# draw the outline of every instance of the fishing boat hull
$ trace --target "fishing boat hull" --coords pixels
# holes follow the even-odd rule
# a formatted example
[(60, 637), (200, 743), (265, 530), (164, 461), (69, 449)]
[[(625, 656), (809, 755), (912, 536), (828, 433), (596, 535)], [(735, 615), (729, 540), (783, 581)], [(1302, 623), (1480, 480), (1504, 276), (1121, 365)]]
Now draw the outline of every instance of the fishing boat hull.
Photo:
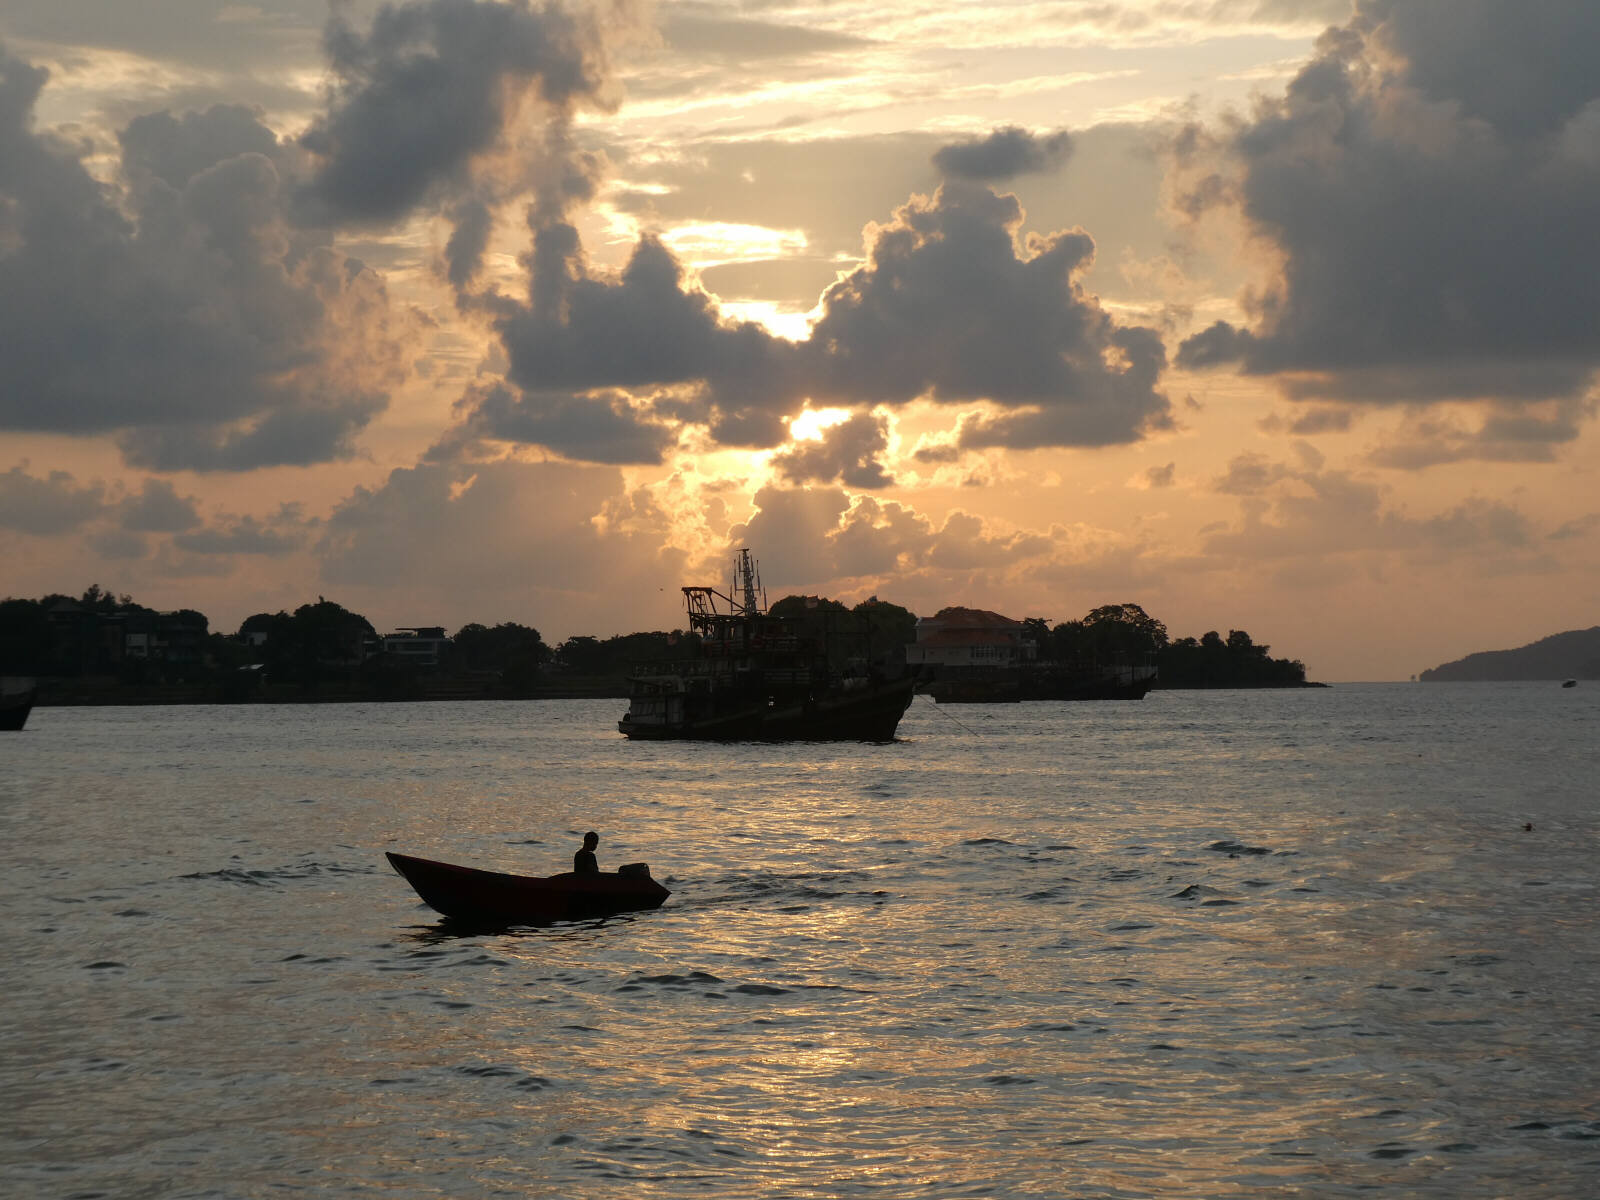
[(894, 739), (897, 726), (913, 698), (914, 681), (910, 677), (817, 696), (756, 695), (742, 699), (723, 694), (663, 693), (633, 697), (628, 713), (618, 722), (618, 730), (631, 739), (650, 740), (775, 741), (843, 741), (886, 742)]
[(36, 700), (36, 689), (30, 686), (23, 690), (11, 691), (0, 694), (0, 731), (22, 731)]
[(447, 917), (469, 924), (490, 926), (543, 925), (569, 920), (580, 920), (660, 907), (671, 892), (651, 878), (643, 863), (615, 874), (580, 875), (569, 872), (548, 877), (531, 877), (488, 871), (389, 852), (385, 856), (428, 906)]

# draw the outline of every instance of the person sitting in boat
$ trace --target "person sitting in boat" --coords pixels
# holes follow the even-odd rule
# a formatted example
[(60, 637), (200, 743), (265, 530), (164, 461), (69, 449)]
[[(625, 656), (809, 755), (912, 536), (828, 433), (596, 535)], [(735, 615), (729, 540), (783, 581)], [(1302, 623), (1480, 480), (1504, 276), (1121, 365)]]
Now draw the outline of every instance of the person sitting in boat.
[(598, 874), (599, 870), (596, 856), (594, 852), (599, 840), (598, 834), (592, 830), (584, 834), (582, 848), (575, 853), (573, 871), (578, 874)]

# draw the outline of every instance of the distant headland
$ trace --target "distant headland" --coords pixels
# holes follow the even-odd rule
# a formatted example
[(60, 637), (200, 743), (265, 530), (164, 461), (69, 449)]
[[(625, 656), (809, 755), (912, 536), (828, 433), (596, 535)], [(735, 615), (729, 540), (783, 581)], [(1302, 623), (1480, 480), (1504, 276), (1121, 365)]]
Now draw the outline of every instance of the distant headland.
[[(508, 622), (491, 627), (471, 622), (450, 635), (442, 626), (415, 626), (380, 634), (367, 618), (323, 597), (289, 612), (252, 614), (233, 634), (213, 631), (206, 615), (196, 610), (156, 611), (93, 584), (82, 595), (0, 600), (0, 675), (35, 678), (40, 705), (341, 702), (379, 700), (618, 698), (628, 696), (628, 677), (641, 662), (693, 657), (698, 651), (698, 635), (682, 630), (627, 633), (607, 638), (575, 635), (550, 647), (534, 627)], [(1032, 663), (1044, 668), (1123, 663), (1155, 668), (1157, 688), (1178, 689), (1313, 687), (1300, 660), (1273, 657), (1243, 629), (1177, 638), (1135, 603), (1096, 607), (1083, 618), (1057, 623), (1036, 616), (1020, 620), (960, 608), (940, 611), (984, 617), (991, 644), (966, 648), (969, 654)], [(942, 623), (873, 596), (852, 607), (824, 597), (791, 595), (772, 604), (772, 613), (823, 623), (845, 612), (869, 626), (873, 667), (890, 673), (925, 672), (936, 656), (924, 634)]]
[(1600, 625), (1589, 629), (1563, 632), (1514, 649), (1478, 652), (1424, 671), (1417, 678), (1423, 682), (1474, 682), (1530, 680), (1600, 679)]

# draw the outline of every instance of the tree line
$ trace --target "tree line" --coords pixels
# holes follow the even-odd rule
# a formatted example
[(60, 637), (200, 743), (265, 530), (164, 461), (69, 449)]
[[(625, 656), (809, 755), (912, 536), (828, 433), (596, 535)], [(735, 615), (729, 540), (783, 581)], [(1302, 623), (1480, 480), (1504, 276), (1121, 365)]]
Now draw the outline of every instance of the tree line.
[[(0, 601), (0, 673), (53, 677), (109, 677), (128, 685), (218, 682), (239, 699), (260, 681), (306, 689), (332, 684), (380, 696), (418, 695), (421, 678), (458, 681), (463, 694), (534, 695), (553, 691), (614, 688), (638, 662), (691, 657), (698, 651), (698, 636), (681, 630), (626, 633), (604, 638), (578, 634), (550, 647), (536, 628), (515, 622), (465, 624), (440, 648), (439, 663), (423, 672), (407, 656), (383, 650), (383, 640), (367, 618), (323, 597), (289, 611), (252, 614), (232, 635), (211, 630), (206, 615), (191, 609), (160, 613), (93, 584), (79, 597), (56, 593), (35, 600), (11, 598)], [(1079, 619), (1054, 624), (1042, 617), (1022, 620), (1022, 635), (1036, 645), (1038, 660), (1063, 664), (1155, 660), (1161, 687), (1188, 688), (1304, 685), (1306, 668), (1299, 660), (1277, 659), (1242, 630), (1171, 639), (1165, 625), (1134, 603), (1100, 606)], [(876, 663), (893, 668), (905, 664), (905, 646), (915, 641), (917, 617), (912, 611), (874, 596), (851, 607), (827, 598), (790, 595), (771, 605), (770, 614), (796, 620), (808, 635), (852, 626)]]

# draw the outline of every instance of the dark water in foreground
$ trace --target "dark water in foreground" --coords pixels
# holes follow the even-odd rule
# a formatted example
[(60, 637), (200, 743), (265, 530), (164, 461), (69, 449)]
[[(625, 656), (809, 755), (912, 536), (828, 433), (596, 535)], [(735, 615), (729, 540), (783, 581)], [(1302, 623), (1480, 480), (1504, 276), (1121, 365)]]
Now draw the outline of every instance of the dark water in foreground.
[[(613, 733), (618, 702), (247, 708), (47, 709), (0, 743), (0, 901), (8, 922), (0, 1012), (0, 1195), (27, 1197), (271, 1196), (368, 1192), (389, 1196), (1107, 1197), (1600, 1195), (1600, 837), (1600, 686), (1389, 685), (1287, 693), (1157, 693), (1143, 703), (945, 708), (918, 700), (893, 746), (632, 745)], [(599, 923), (458, 938), (443, 930), (381, 859), (386, 848), (538, 874), (564, 868), (585, 828), (599, 828), (603, 865), (646, 859), (675, 892), (663, 910)]]

